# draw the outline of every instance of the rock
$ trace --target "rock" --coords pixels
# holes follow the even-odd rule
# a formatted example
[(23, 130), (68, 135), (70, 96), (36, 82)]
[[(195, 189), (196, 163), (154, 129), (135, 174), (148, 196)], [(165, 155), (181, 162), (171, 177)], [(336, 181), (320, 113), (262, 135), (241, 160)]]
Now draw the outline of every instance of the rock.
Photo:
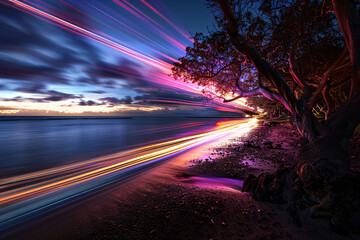
[(254, 148), (262, 148), (259, 146), (255, 145), (251, 142), (245, 142), (244, 146)]
[(273, 142), (271, 141), (266, 141), (268, 142), (264, 142), (264, 147), (269, 148), (273, 148), (273, 145), (272, 147)]
[(256, 179), (255, 175), (251, 174), (249, 174), (246, 178), (243, 184), (243, 188), (242, 191), (245, 192), (251, 192), (252, 186), (253, 188), (254, 180)]
[(263, 126), (270, 126), (272, 124), (268, 121), (264, 121), (263, 124)]
[(351, 218), (350, 221), (350, 225), (354, 231), (355, 233), (359, 233), (360, 231), (360, 212), (355, 213)]

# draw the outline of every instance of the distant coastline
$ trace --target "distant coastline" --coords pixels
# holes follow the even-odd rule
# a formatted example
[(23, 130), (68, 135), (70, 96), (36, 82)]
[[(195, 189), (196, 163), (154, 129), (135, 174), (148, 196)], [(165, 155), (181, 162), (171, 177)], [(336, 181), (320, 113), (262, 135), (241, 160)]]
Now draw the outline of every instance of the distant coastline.
[(214, 119), (222, 118), (220, 119), (234, 118), (235, 119), (244, 118), (244, 116), (227, 116), (229, 117), (226, 116), (224, 117), (186, 117), (189, 118), (216, 118)]
[(32, 120), (30, 121), (49, 120), (87, 120), (91, 119), (95, 120), (100, 119), (106, 120), (123, 119), (144, 118), (152, 119), (157, 118), (188, 118), (193, 119), (197, 118), (204, 119), (226, 119), (233, 118), (235, 119), (244, 118), (244, 116), (165, 116), (137, 116), (131, 117), (105, 116), (0, 116), (0, 122), (3, 121), (25, 121)]
[(131, 119), (134, 117), (110, 117), (112, 116), (106, 117), (100, 117), (96, 116), (92, 117), (91, 116), (85, 117), (87, 116), (82, 117), (68, 116), (53, 116), (55, 117), (47, 116), (0, 116), (0, 121), (14, 121), (31, 120), (36, 120), (34, 121), (42, 120), (68, 120), (95, 119)]

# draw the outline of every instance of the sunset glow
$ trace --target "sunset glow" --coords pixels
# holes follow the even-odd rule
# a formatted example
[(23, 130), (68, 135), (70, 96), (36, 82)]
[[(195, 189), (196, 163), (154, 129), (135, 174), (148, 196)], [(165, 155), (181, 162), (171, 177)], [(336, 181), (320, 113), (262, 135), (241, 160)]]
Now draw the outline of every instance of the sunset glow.
[[(49, 27), (49, 34), (61, 37), (65, 30), (70, 38), (79, 38), (81, 42), (86, 42), (87, 51), (93, 51), (107, 59), (106, 62), (101, 61), (93, 66), (89, 66), (82, 63), (65, 68), (54, 66), (61, 72), (57, 77), (59, 82), (52, 82), (52, 78), (45, 73), (38, 72), (41, 76), (41, 82), (37, 82), (36, 75), (25, 76), (32, 81), (27, 80), (16, 71), (9, 68), (0, 72), (0, 82), (8, 83), (9, 87), (2, 90), (4, 93), (0, 99), (0, 110), (5, 114), (41, 115), (51, 113), (56, 115), (79, 114), (102, 114), (131, 115), (133, 111), (148, 112), (166, 111), (171, 106), (175, 112), (181, 107), (192, 109), (200, 106), (222, 112), (241, 112), (242, 109), (251, 111), (242, 100), (224, 105), (220, 99), (215, 99), (211, 103), (200, 99), (203, 88), (196, 85), (174, 80), (171, 76), (172, 63), (183, 54), (187, 45), (192, 42), (188, 31), (171, 19), (169, 10), (159, 5), (155, 5), (147, 1), (131, 2), (118, 0), (107, 3), (68, 0), (68, 1), (57, 0), (52, 4), (47, 4), (37, 1), (8, 0), (0, 2), (23, 16), (30, 19), (37, 18), (44, 26), (43, 32)], [(51, 49), (46, 49), (39, 46), (35, 50), (49, 59), (58, 54)], [(163, 91), (174, 91), (172, 99), (165, 99), (161, 97)], [(136, 100), (143, 97), (151, 94), (151, 101)], [(79, 18), (67, 13), (64, 9), (78, 13)], [(178, 94), (192, 100), (179, 99)], [(126, 66), (116, 65), (120, 62), (126, 62)], [(43, 64), (32, 60), (31, 64)], [(64, 46), (70, 49), (77, 50), (72, 46)], [(15, 57), (10, 51), (8, 56)], [(6, 111), (10, 107), (15, 109)], [(27, 57), (20, 60), (25, 61)], [(59, 29), (54, 29), (51, 25)]]

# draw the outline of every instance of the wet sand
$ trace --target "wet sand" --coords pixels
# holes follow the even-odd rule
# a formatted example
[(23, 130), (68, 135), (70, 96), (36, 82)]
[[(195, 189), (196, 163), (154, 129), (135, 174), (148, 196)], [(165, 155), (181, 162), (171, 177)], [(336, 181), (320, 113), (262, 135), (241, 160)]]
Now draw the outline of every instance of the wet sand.
[[(82, 239), (329, 239), (357, 239), (358, 236), (347, 236), (339, 235), (331, 231), (326, 220), (306, 218), (307, 212), (303, 212), (304, 220), (301, 227), (293, 223), (284, 205), (255, 202), (248, 194), (240, 191), (242, 180), (248, 173), (259, 174), (263, 172), (272, 171), (280, 167), (289, 165), (301, 140), (293, 127), (289, 124), (278, 124), (269, 126), (262, 126), (247, 136), (235, 140), (236, 143), (225, 147), (215, 148), (208, 156), (190, 161), (189, 167), (177, 176), (178, 181), (169, 182), (159, 182), (142, 190), (118, 199), (116, 211), (93, 223), (94, 228), (84, 232), (79, 232), (73, 236)], [(359, 144), (359, 134), (350, 141), (349, 150), (354, 169), (358, 168)]]
[[(168, 172), (173, 175), (169, 178), (159, 178), (151, 184), (148, 183), (139, 188), (141, 180), (137, 179), (137, 190), (133, 190), (130, 179), (128, 185), (108, 190), (101, 195), (96, 197), (97, 201), (90, 200), (79, 203), (82, 210), (75, 211), (72, 207), (64, 211), (52, 225), (50, 232), (38, 234), (38, 239), (328, 239), (358, 239), (357, 236), (347, 236), (339, 235), (331, 231), (327, 220), (306, 218), (307, 212), (303, 212), (304, 219), (302, 227), (295, 224), (289, 215), (285, 205), (280, 205), (256, 202), (246, 193), (241, 192), (242, 180), (250, 173), (257, 175), (266, 172), (271, 172), (280, 167), (290, 165), (301, 140), (293, 127), (286, 123), (267, 126), (261, 126), (248, 135), (233, 140), (231, 145), (215, 147), (207, 155), (188, 153), (177, 156), (189, 162), (185, 167), (177, 167), (175, 171)], [(360, 137), (358, 133), (351, 141), (349, 145), (349, 150), (353, 170), (359, 170), (359, 147)], [(154, 170), (151, 176), (143, 175), (143, 179), (149, 178), (154, 179)], [(160, 166), (158, 171), (162, 171)]]

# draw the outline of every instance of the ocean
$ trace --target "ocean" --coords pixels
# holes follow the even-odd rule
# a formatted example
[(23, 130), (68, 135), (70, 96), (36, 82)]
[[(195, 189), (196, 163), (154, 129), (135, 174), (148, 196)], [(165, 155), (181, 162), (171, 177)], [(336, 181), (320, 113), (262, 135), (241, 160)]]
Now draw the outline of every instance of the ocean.
[(96, 157), (144, 145), (191, 134), (214, 127), (216, 123), (226, 119), (210, 118), (121, 118), (110, 117), (104, 118), (88, 117), (84, 118), (62, 117), (0, 117), (0, 178), (9, 177), (41, 170)]

